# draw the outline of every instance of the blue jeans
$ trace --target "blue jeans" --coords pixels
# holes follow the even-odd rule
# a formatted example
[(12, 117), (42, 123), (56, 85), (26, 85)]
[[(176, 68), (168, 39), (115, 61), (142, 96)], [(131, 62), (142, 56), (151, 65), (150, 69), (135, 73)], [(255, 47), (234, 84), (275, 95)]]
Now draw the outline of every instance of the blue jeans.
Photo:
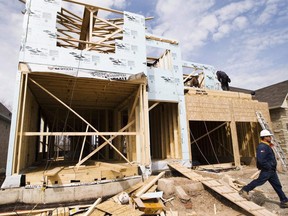
[(259, 177), (251, 182), (247, 185), (242, 188), (244, 191), (248, 192), (259, 186), (263, 185), (266, 181), (268, 181), (276, 192), (281, 202), (285, 202), (288, 200), (285, 194), (282, 189), (282, 186), (280, 182), (276, 171), (265, 171), (261, 170)]

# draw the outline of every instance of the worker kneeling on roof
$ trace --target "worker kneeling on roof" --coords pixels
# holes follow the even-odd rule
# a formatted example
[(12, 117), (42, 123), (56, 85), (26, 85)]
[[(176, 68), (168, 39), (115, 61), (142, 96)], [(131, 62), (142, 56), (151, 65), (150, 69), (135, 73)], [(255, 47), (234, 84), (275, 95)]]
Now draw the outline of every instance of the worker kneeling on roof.
[(229, 91), (230, 90), (229, 85), (229, 84), (231, 81), (231, 80), (227, 74), (225, 72), (221, 71), (217, 71), (216, 74), (218, 80), (221, 84), (221, 86), (222, 90), (227, 91)]

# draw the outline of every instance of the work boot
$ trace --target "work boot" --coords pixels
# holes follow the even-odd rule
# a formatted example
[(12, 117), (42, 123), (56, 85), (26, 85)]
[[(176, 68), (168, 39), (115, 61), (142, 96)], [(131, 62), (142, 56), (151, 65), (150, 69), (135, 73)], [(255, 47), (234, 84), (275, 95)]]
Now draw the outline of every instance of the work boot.
[(288, 201), (282, 201), (280, 204), (280, 208), (288, 208)]
[(239, 195), (244, 198), (248, 200), (250, 200), (250, 197), (248, 192), (242, 189), (239, 191)]

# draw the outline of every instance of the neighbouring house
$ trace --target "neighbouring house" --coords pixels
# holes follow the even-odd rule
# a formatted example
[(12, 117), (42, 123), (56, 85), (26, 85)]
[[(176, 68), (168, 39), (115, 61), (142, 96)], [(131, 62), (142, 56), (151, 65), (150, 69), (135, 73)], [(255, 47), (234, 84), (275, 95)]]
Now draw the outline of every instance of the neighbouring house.
[(271, 119), (273, 132), (277, 140), (281, 145), (282, 148), (286, 154), (287, 156), (288, 150), (288, 80), (281, 82), (262, 88), (255, 91), (255, 97), (258, 101), (267, 102), (269, 107), (269, 111)]
[(0, 101), (0, 149), (1, 147), (0, 156), (1, 160), (0, 161), (0, 173), (1, 173), (5, 172), (7, 160), (7, 155), (9, 139), (10, 130), (11, 118), (11, 113)]

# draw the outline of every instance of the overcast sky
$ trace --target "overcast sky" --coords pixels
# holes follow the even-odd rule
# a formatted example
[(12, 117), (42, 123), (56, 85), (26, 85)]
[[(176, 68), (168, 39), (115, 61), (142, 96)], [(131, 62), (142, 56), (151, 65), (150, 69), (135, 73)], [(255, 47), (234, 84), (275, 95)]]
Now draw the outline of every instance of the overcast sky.
[[(109, 7), (114, 9), (133, 12), (149, 17), (153, 15), (154, 19), (146, 23), (149, 32), (156, 35), (178, 40), (181, 47), (183, 60), (212, 65), (218, 70), (224, 70), (230, 77), (232, 86), (254, 90), (283, 81), (288, 79), (288, 0), (282, 0), (107, 0), (103, 1), (89, 0), (80, 0), (93, 4), (100, 2), (102, 6)], [(0, 56), (1, 67), (0, 72), (0, 101), (8, 107), (12, 107), (18, 62), (18, 56), (22, 31), (22, 24), (24, 4), (16, 0), (0, 0), (0, 31), (0, 45), (1, 49)]]

